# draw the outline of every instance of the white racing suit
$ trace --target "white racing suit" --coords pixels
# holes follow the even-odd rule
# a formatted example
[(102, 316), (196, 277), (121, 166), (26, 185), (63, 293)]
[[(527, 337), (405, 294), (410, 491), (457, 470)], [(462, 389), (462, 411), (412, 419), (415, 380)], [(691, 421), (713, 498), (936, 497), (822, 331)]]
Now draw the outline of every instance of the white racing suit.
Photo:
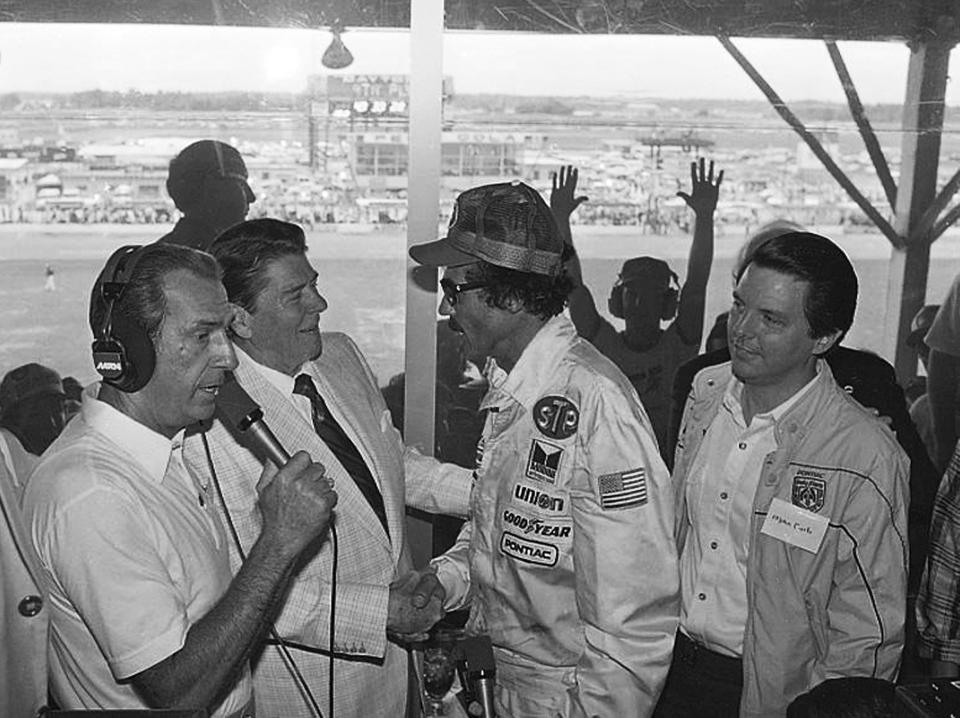
[(491, 636), (497, 665), (497, 716), (647, 716), (652, 713), (669, 668), (679, 612), (679, 574), (673, 534), (673, 493), (648, 420), (631, 385), (616, 367), (578, 334), (564, 315), (552, 318), (528, 345), (510, 374), (490, 365), (491, 388), (480, 407), (487, 412), (471, 501), (472, 517), (449, 552), (433, 561), (447, 594), (448, 610), (471, 604), (469, 631)]

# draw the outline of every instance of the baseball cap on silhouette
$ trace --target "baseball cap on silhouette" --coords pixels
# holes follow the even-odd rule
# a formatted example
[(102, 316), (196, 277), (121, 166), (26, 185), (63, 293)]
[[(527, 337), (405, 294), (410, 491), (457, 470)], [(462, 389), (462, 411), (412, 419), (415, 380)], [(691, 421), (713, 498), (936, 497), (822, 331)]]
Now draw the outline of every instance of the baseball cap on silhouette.
[(553, 276), (561, 271), (563, 243), (558, 227), (547, 204), (536, 190), (520, 181), (480, 186), (463, 191), (456, 199), (446, 238), (410, 247), (409, 254), (418, 263), (429, 266), (461, 266), (482, 260), (494, 265), (524, 272)]
[(622, 284), (638, 280), (650, 281), (667, 286), (673, 274), (668, 264), (660, 259), (648, 256), (630, 258), (623, 265), (619, 275), (619, 280)]
[(911, 330), (906, 339), (907, 346), (912, 347), (917, 347), (922, 343), (940, 308), (940, 305), (925, 305), (916, 313), (911, 322)]
[(60, 375), (54, 370), (37, 363), (28, 363), (9, 371), (0, 382), (0, 413), (4, 413), (25, 399), (43, 395), (65, 395)]
[(242, 157), (237, 149), (226, 143), (214, 140), (200, 140), (189, 145), (170, 161), (167, 185), (171, 198), (178, 204), (181, 191), (194, 192), (205, 176), (212, 173), (224, 178), (234, 178), (243, 182), (248, 202), (255, 202), (255, 196), (247, 181), (248, 172)]

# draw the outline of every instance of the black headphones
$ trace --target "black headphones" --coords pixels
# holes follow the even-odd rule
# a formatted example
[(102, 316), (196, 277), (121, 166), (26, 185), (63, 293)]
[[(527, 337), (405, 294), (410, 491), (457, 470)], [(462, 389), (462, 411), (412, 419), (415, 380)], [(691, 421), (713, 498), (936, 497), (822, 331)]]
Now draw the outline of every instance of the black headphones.
[[(92, 344), (92, 352), (95, 369), (106, 383), (124, 392), (137, 392), (149, 382), (154, 370), (156, 358), (153, 342), (145, 330), (122, 313), (114, 313), (115, 306), (123, 294), (142, 255), (143, 246), (129, 245), (116, 250), (109, 259), (94, 289), (91, 299), (90, 318), (95, 338)], [(94, 326), (95, 310), (98, 306), (105, 306), (104, 315), (98, 326)]]
[[(663, 296), (663, 307), (660, 318), (665, 321), (671, 321), (677, 313), (680, 288), (678, 276), (671, 270), (669, 270), (669, 282)], [(624, 283), (622, 278), (618, 278), (611, 291), (608, 301), (608, 308), (611, 315), (619, 319), (624, 319), (623, 298)]]

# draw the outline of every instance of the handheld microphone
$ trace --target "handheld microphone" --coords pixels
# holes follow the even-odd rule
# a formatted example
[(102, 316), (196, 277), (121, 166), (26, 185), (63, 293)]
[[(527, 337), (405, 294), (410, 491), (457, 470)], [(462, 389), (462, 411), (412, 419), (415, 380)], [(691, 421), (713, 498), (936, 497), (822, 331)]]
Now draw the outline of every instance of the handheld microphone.
[(475, 685), (483, 711), (484, 718), (495, 718), (493, 692), (496, 672), (495, 663), (490, 636), (481, 635), (463, 638), (459, 647), (465, 663), (467, 676)]
[(222, 419), (229, 425), (250, 438), (250, 443), (260, 450), (278, 467), (285, 465), (292, 458), (263, 420), (263, 411), (241, 386), (232, 372), (227, 372), (223, 383), (216, 396), (216, 407)]

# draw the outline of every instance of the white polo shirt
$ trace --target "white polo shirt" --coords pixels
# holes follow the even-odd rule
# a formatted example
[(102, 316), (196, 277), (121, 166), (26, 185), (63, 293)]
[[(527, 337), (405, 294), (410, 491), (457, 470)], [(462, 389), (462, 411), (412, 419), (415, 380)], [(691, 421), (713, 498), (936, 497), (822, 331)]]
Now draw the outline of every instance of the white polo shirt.
[(755, 415), (747, 426), (741, 402), (743, 383), (731, 376), (720, 410), (710, 425), (692, 464), (685, 490), (691, 526), (680, 559), (682, 603), (680, 625), (684, 633), (716, 652), (734, 657), (741, 657), (748, 609), (746, 586), (747, 561), (750, 548), (753, 502), (766, 456), (776, 449), (775, 427), (777, 420), (814, 385), (816, 377), (784, 402), (768, 412)]
[[(171, 441), (96, 398), (99, 384), (85, 391), (81, 412), (45, 454), (30, 480), (24, 499), (24, 517), (42, 564), (51, 606), (50, 680), (54, 698), (66, 709), (147, 708), (127, 679), (162, 661), (182, 648), (189, 629), (220, 600), (232, 580), (225, 535), (209, 499), (199, 500), (204, 490), (187, 472), (181, 458), (182, 432)], [(248, 668), (214, 715), (227, 716), (243, 707), (253, 696)]]

